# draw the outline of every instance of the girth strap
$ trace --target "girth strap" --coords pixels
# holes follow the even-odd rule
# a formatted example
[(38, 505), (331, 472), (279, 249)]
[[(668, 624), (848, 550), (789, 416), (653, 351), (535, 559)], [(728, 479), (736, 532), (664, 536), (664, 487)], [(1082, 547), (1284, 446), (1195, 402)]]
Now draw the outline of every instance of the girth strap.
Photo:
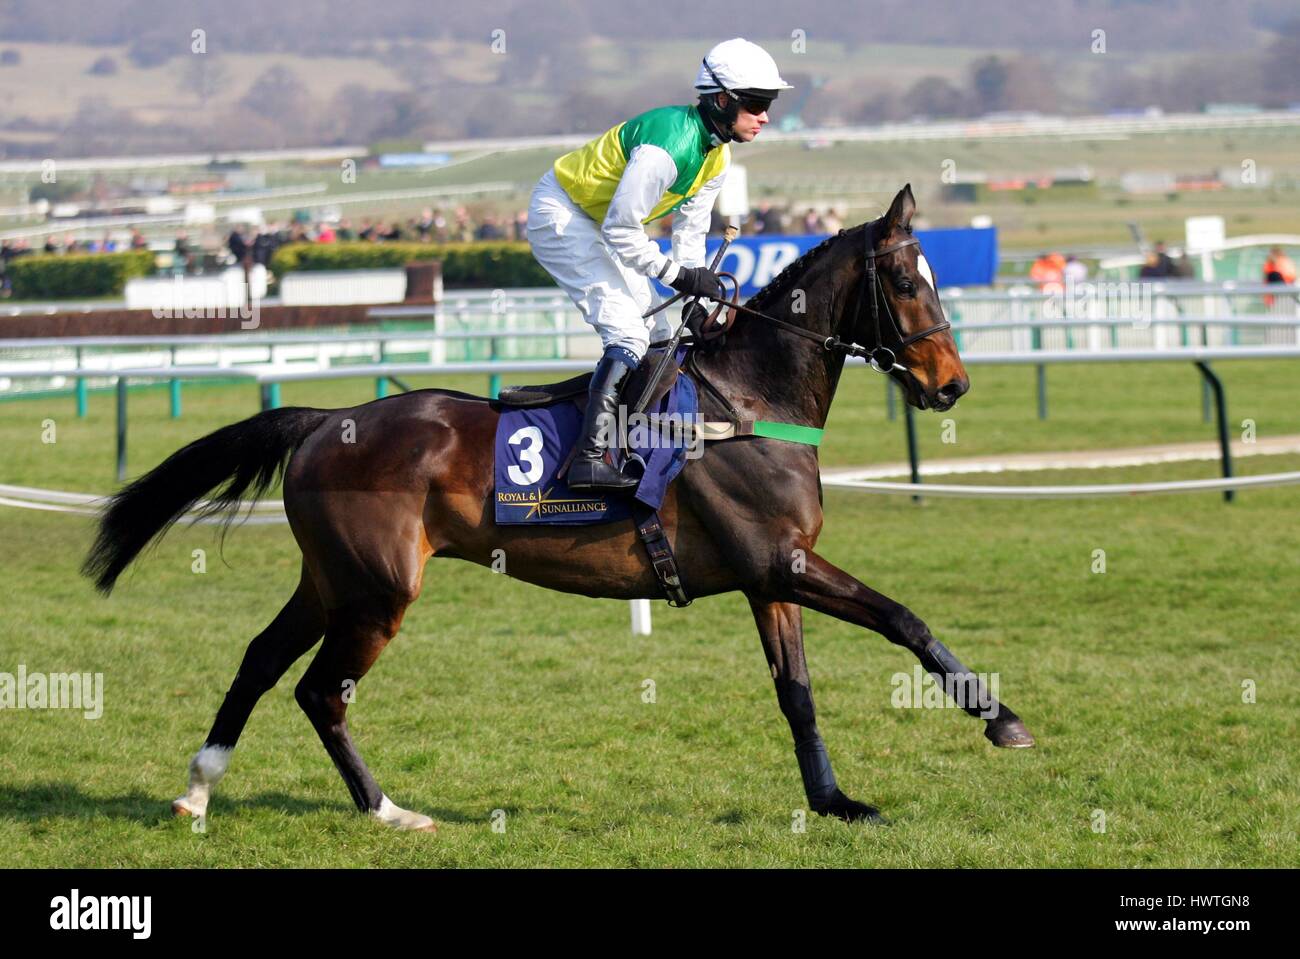
[(692, 602), (682, 587), (675, 557), (657, 512), (638, 502), (633, 503), (633, 514), (639, 537), (645, 548), (660, 586), (670, 606), (684, 608)]

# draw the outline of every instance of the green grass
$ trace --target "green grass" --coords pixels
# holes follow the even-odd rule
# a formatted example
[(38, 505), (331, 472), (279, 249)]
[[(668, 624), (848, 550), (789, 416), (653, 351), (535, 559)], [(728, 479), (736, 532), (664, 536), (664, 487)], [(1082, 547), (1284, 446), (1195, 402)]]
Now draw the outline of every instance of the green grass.
[[(360, 817), (291, 693), (306, 658), (262, 701), (213, 800), (205, 835), (167, 814), (247, 643), (277, 611), (296, 583), (299, 552), (285, 527), (241, 527), (218, 556), (212, 528), (178, 527), (103, 601), (75, 574), (92, 529), (77, 517), (0, 508), (0, 577), (7, 586), (0, 670), (103, 672), (105, 715), (94, 722), (68, 711), (0, 713), (0, 843), (21, 866), (1294, 866), (1300, 802), (1294, 747), (1300, 683), (1294, 652), (1300, 609), (1294, 601), (1300, 488), (1243, 492), (1231, 507), (1214, 494), (1045, 503), (890, 499), (830, 489), (819, 553), (912, 608), (973, 669), (1000, 674), (1001, 697), (1023, 716), (1040, 743), (1034, 751), (995, 751), (961, 711), (892, 709), (890, 678), (916, 661), (876, 635), (809, 613), (806, 645), (824, 734), (845, 792), (881, 807), (895, 825), (872, 829), (812, 817), (804, 834), (791, 831), (792, 812), (805, 806), (795, 762), (746, 604), (738, 595), (701, 600), (684, 612), (656, 605), (653, 637), (631, 638), (626, 604), (557, 595), (459, 563), (435, 561), (398, 637), (360, 687), (350, 718), (357, 744), (392, 799), (440, 820), (438, 837), (396, 834)], [(1119, 366), (1053, 368), (1052, 419), (1034, 420), (1032, 370), (974, 368), (974, 389), (957, 409), (959, 445), (939, 444), (939, 416), (919, 417), (925, 455), (1118, 446), (1209, 437), (1192, 370)], [(83, 423), (67, 398), (0, 403), (1, 481), (106, 492), (112, 485), (111, 395), (96, 396)], [(256, 409), (251, 387), (187, 390), (185, 418), (168, 421), (164, 391), (132, 395), (132, 474), (139, 473), (186, 440)], [(829, 466), (902, 458), (902, 424), (884, 421), (881, 383), (859, 371), (847, 374), (824, 453)], [(1297, 431), (1293, 364), (1221, 363), (1235, 419), (1254, 415), (1262, 435)], [(366, 401), (368, 383), (286, 386), (283, 402), (333, 405)], [(1089, 473), (1087, 482), (1213, 476), (1213, 462)], [(1241, 473), (1300, 469), (1300, 456), (1241, 459)], [(59, 421), (53, 448), (38, 441), (43, 416)], [(998, 478), (1007, 483), (1056, 483), (1051, 473)], [(207, 573), (191, 573), (192, 549), (208, 550)], [(1090, 572), (1094, 549), (1106, 550), (1107, 572)], [(657, 703), (642, 703), (641, 682), (655, 680)], [(1257, 703), (1242, 703), (1242, 681), (1257, 683)], [(493, 833), (488, 817), (505, 809), (506, 833)], [(1106, 832), (1090, 828), (1095, 809), (1106, 812)]]

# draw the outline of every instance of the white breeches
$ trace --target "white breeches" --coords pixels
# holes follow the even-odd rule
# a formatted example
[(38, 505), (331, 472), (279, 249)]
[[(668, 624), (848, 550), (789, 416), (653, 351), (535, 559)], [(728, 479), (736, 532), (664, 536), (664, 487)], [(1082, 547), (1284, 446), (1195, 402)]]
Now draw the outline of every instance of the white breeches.
[(645, 311), (663, 301), (648, 278), (623, 266), (604, 242), (598, 224), (569, 198), (550, 170), (539, 181), (532, 194), (528, 212), (527, 235), (534, 256), (572, 300), (586, 320), (598, 330), (604, 348), (621, 347), (642, 358), (651, 340), (667, 339), (673, 329), (665, 310), (646, 320), (641, 317)]

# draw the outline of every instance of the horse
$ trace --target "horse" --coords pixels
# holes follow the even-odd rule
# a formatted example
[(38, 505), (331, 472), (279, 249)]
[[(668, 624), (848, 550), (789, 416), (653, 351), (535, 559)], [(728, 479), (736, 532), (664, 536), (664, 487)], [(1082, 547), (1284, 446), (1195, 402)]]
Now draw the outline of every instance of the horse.
[[(607, 599), (659, 598), (660, 584), (630, 520), (592, 526), (497, 526), (493, 517), (493, 438), (502, 407), (496, 401), (451, 390), (422, 389), (343, 409), (277, 408), (224, 427), (182, 448), (108, 499), (82, 570), (106, 597), (129, 562), (187, 512), (232, 518), (282, 477), (285, 514), (302, 555), (300, 581), (278, 615), (252, 640), (203, 744), (189, 764), (189, 789), (171, 805), (176, 815), (202, 817), (256, 703), (299, 658), (324, 638), (294, 692), (360, 811), (396, 828), (437, 832), (432, 818), (398, 806), (382, 791), (351, 740), (345, 715), (354, 690), (398, 631), (408, 607), (420, 594), (429, 558), (454, 558), (489, 567), (505, 549), (511, 576), (552, 590)], [(812, 811), (847, 821), (886, 822), (878, 808), (847, 797), (836, 781), (816, 717), (803, 643), (802, 611), (808, 608), (875, 632), (909, 650), (969, 715), (985, 720), (984, 736), (996, 747), (1032, 747), (1034, 739), (1016, 713), (997, 701), (910, 609), (870, 588), (814, 552), (824, 518), (816, 447), (775, 438), (745, 435), (713, 444), (670, 485), (659, 516), (679, 560), (680, 581), (692, 598), (740, 590), (749, 602)], [(916, 205), (909, 185), (900, 190), (884, 216), (843, 231), (803, 254), (745, 303), (720, 348), (698, 351), (692, 369), (709, 387), (698, 392), (704, 417), (733, 413), (820, 429), (825, 424), (847, 354), (870, 356), (872, 366), (894, 379), (913, 408), (947, 411), (970, 387), (911, 221)]]

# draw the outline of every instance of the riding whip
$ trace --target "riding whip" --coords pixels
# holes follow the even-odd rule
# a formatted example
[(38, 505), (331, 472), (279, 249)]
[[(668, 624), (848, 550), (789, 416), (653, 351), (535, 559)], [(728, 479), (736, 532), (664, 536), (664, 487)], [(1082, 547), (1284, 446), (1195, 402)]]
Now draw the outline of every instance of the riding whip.
[[(686, 325), (683, 321), (667, 344), (667, 348), (657, 363), (633, 409), (633, 413), (643, 413), (673, 356), (686, 330)], [(738, 227), (728, 225), (724, 231), (722, 241), (714, 256), (710, 270), (716, 273), (730, 243), (738, 234)], [(647, 312), (643, 317), (648, 317), (672, 304), (687, 294), (679, 293), (671, 299)], [(683, 316), (699, 302), (699, 295), (693, 297), (683, 312)]]

